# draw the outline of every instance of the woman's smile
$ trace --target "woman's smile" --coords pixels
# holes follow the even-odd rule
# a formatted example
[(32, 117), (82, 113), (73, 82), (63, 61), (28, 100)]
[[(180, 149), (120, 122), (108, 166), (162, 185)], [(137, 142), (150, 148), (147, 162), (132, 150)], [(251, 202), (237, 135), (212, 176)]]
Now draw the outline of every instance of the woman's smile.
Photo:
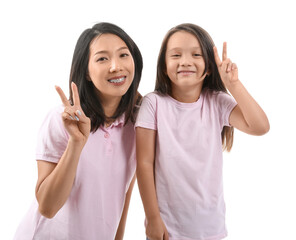
[(108, 79), (108, 82), (116, 86), (120, 86), (122, 85), (126, 82), (125, 79), (126, 81), (126, 76), (118, 76), (116, 77), (115, 77)]

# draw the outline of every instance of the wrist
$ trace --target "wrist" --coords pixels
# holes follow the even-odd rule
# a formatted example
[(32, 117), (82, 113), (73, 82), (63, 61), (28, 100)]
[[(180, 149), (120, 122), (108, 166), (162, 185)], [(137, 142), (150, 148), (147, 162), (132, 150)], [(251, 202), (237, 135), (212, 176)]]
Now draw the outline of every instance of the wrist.
[(241, 88), (242, 84), (239, 79), (236, 81), (225, 84), (225, 86), (227, 89), (228, 90), (231, 92), (237, 90), (235, 89)]
[(146, 219), (148, 223), (149, 222), (161, 219), (161, 217), (159, 213), (156, 213), (152, 215), (146, 215)]
[(68, 145), (76, 149), (80, 149), (82, 150), (87, 141), (87, 137), (86, 139), (78, 139), (70, 137), (68, 141)]

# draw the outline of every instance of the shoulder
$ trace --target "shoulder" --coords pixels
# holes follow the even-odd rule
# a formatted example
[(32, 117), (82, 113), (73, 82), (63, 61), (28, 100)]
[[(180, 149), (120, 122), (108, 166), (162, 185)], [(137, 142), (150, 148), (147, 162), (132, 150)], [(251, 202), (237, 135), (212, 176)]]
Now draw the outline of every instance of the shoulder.
[(57, 105), (59, 106), (56, 106), (50, 109), (47, 114), (44, 120), (45, 121), (50, 121), (54, 120), (62, 122), (61, 114), (63, 113), (64, 109), (65, 108), (61, 105)]
[(161, 97), (161, 96), (158, 92), (154, 91), (155, 92), (151, 92), (145, 95), (144, 98), (153, 99), (155, 99)]
[(57, 163), (65, 150), (68, 142), (69, 136), (64, 126), (61, 114), (64, 110), (64, 106), (58, 106), (49, 110), (49, 111), (40, 127), (37, 139), (36, 154), (36, 159), (38, 159)]
[(66, 131), (64, 128), (64, 127), (61, 114), (63, 113), (64, 109), (63, 105), (58, 105), (49, 110), (42, 123), (41, 128), (40, 130), (47, 131), (56, 130), (58, 129), (67, 135)]
[(148, 101), (154, 103), (152, 102), (158, 103), (156, 102), (166, 101), (168, 97), (169, 96), (160, 93), (156, 91), (152, 92), (151, 92), (145, 95), (143, 99), (143, 101)]
[(225, 101), (232, 101), (233, 99), (233, 97), (229, 94), (225, 92), (221, 91), (214, 90), (206, 88), (203, 91), (204, 98), (208, 100), (218, 104)]

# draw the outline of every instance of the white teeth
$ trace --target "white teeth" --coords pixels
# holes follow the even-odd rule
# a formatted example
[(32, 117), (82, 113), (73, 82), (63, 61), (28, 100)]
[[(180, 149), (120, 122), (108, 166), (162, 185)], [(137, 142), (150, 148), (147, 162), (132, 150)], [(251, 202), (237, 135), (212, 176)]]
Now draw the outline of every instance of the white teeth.
[(124, 81), (125, 77), (123, 77), (121, 78), (108, 80), (109, 82), (114, 83), (119, 83), (123, 81)]

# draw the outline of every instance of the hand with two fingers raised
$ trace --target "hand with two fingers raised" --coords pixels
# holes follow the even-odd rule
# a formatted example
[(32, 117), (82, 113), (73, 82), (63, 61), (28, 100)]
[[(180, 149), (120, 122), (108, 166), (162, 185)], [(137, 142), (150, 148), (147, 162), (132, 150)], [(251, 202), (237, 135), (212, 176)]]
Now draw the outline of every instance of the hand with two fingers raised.
[(239, 81), (238, 76), (238, 69), (236, 64), (232, 62), (228, 57), (227, 59), (227, 43), (225, 42), (224, 41), (223, 45), (222, 62), (218, 54), (218, 52), (216, 46), (213, 47), (214, 53), (215, 61), (217, 65), (220, 76), (222, 80), (226, 87), (231, 86), (229, 85), (234, 84)]
[(58, 93), (65, 108), (64, 107), (64, 112), (62, 114), (62, 118), (64, 126), (66, 129), (69, 135), (71, 140), (74, 141), (86, 143), (87, 140), (90, 133), (91, 126), (91, 122), (89, 118), (85, 115), (82, 109), (80, 104), (80, 100), (79, 96), (78, 89), (75, 83), (71, 82), (71, 89), (73, 97), (73, 105), (71, 105), (69, 101), (60, 87), (56, 86), (56, 90)]

